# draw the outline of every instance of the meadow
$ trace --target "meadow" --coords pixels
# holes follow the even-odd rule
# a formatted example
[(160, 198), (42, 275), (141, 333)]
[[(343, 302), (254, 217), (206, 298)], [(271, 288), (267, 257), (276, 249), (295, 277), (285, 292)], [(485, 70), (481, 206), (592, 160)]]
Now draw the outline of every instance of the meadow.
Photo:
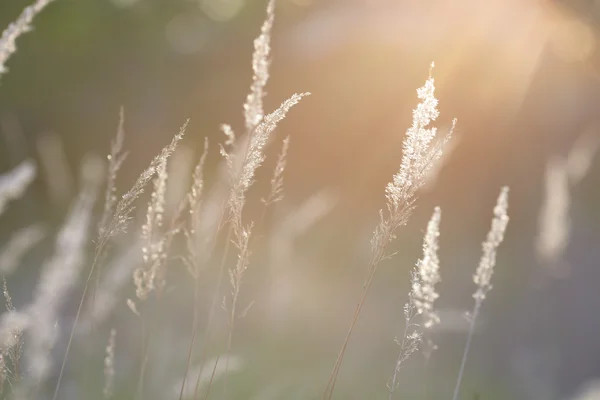
[[(305, 58), (298, 37), (306, 38), (311, 54), (328, 53), (325, 39), (320, 48), (309, 36), (319, 28), (300, 18), (293, 30), (276, 29), (302, 2), (246, 3), (247, 15), (237, 1), (195, 3), (214, 26), (181, 12), (164, 29), (166, 40), (178, 55), (169, 57), (151, 32), (137, 31), (160, 6), (151, 1), (74, 4), (61, 0), (37, 0), (14, 15), (0, 37), (0, 156), (0, 265), (5, 310), (0, 317), (0, 392), (5, 399), (405, 399), (599, 399), (600, 355), (597, 280), (598, 199), (596, 154), (600, 141), (594, 117), (597, 101), (586, 91), (583, 102), (543, 68), (549, 49), (574, 58), (575, 44), (556, 51), (554, 27), (568, 26), (553, 7), (525, 48), (506, 45), (521, 58), (505, 67), (480, 67), (481, 47), (463, 47), (461, 63), (456, 50), (415, 51), (413, 61), (395, 60), (389, 48), (361, 47), (362, 57), (342, 47), (304, 69), (294, 57)], [(105, 32), (86, 27), (69, 8), (99, 10), (103, 18), (125, 18)], [(446, 3), (407, 8), (434, 26)], [(55, 36), (36, 25), (51, 12), (65, 14)], [(196, 43), (199, 26), (219, 27), (226, 39)], [(48, 45), (19, 60), (20, 51), (45, 32)], [(261, 24), (234, 30), (234, 10)], [(114, 55), (95, 42), (99, 38), (120, 43)], [(524, 10), (498, 4), (504, 18)], [(23, 119), (4, 111), (12, 107), (34, 117)], [(577, 44), (589, 38), (570, 25)], [(488, 38), (477, 24), (471, 37)], [(565, 114), (552, 113), (553, 97)], [(201, 101), (192, 95), (198, 90), (207, 90)], [(594, 92), (596, 81), (579, 87)], [(194, 72), (195, 61), (209, 65)], [(375, 68), (382, 74), (357, 75)], [(53, 133), (51, 126), (66, 128), (64, 133)], [(501, 68), (506, 82), (494, 74)], [(406, 69), (392, 70), (395, 61)], [(277, 64), (280, 49), (285, 62)]]

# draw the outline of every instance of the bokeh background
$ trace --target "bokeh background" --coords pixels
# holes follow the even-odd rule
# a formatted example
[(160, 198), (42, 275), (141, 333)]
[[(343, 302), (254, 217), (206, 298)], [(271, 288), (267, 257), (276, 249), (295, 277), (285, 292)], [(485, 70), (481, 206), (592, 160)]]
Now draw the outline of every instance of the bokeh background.
[[(461, 314), (472, 307), (473, 276), (501, 185), (510, 186), (510, 221), (493, 280), (494, 288), (485, 301), (466, 369), (461, 399), (573, 399), (600, 375), (600, 161), (593, 157), (584, 177), (570, 188), (570, 233), (559, 263), (550, 266), (535, 255), (540, 213), (546, 197), (545, 178), (549, 161), (567, 157), (581, 140), (591, 154), (600, 134), (600, 1), (487, 0), (277, 0), (272, 46), (272, 64), (265, 109), (272, 110), (293, 92), (312, 92), (278, 127), (277, 135), (251, 194), (248, 217), (258, 219), (281, 139), (291, 137), (284, 198), (260, 224), (242, 302), (256, 302), (236, 328), (230, 395), (240, 399), (317, 399), (326, 383), (362, 287), (370, 250), (369, 240), (384, 202), (384, 187), (400, 164), (403, 137), (417, 102), (415, 89), (425, 82), (432, 61), (440, 112), (436, 125), (443, 133), (455, 118), (459, 119), (452, 144), (437, 177), (420, 193), (417, 210), (392, 246), (399, 253), (381, 266), (342, 369), (335, 397), (347, 399), (384, 398), (398, 349), (393, 340), (403, 329), (402, 309), (409, 289), (409, 272), (420, 255), (422, 236), (434, 206), (442, 207), (440, 304), (443, 322), (433, 336), (439, 348), (427, 363), (419, 353), (402, 369), (400, 398), (439, 399), (451, 396), (468, 327)], [(5, 243), (15, 230), (36, 222), (45, 226), (46, 238), (28, 254), (8, 282), (16, 308), (30, 300), (42, 260), (51, 252), (54, 236), (77, 193), (79, 168), (86, 154), (106, 155), (117, 128), (120, 106), (125, 110), (126, 148), (131, 152), (118, 179), (123, 192), (187, 118), (191, 118), (188, 134), (174, 160), (189, 170), (207, 136), (212, 144), (207, 164), (208, 187), (218, 178), (220, 123), (230, 123), (236, 131), (243, 132), (242, 105), (251, 81), (252, 43), (265, 16), (265, 0), (56, 0), (34, 21), (35, 30), (23, 36), (0, 81), (0, 171), (5, 172), (29, 157), (39, 165), (39, 175), (30, 190), (0, 217), (0, 243)], [(139, 365), (139, 322), (124, 304), (134, 288), (130, 281), (115, 296), (120, 304), (94, 331), (79, 334), (68, 369), (62, 399), (101, 398), (103, 353), (110, 328), (117, 327), (116, 398), (133, 398)], [(167, 299), (160, 314), (145, 398), (177, 398), (172, 389), (181, 377), (189, 340), (192, 289), (183, 267), (173, 262)], [(56, 324), (62, 334), (53, 355), (60, 361), (82, 290), (73, 293)], [(28, 1), (0, 1), (0, 27), (14, 21)], [(134, 228), (119, 240), (119, 252), (130, 250), (128, 265), (139, 263)], [(224, 352), (225, 316), (208, 351), (212, 357)], [(202, 298), (209, 303), (217, 266), (207, 266)], [(172, 172), (173, 196), (188, 177)], [(143, 218), (145, 197), (140, 203), (139, 223)], [(217, 380), (212, 397), (221, 395)]]

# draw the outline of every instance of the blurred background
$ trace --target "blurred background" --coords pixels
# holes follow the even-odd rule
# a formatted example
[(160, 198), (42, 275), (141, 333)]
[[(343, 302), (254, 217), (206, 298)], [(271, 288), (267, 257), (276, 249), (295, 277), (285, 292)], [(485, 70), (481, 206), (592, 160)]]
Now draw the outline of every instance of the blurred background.
[[(424, 84), (432, 61), (440, 114), (435, 126), (446, 133), (453, 118), (459, 119), (451, 145), (436, 176), (420, 193), (416, 210), (391, 247), (399, 253), (381, 266), (344, 362), (335, 396), (341, 399), (385, 398), (399, 347), (392, 340), (404, 330), (402, 309), (409, 289), (410, 270), (420, 256), (423, 233), (435, 205), (442, 208), (440, 251), (442, 282), (439, 286), (442, 322), (432, 336), (439, 348), (428, 361), (417, 353), (402, 370), (399, 398), (448, 399), (453, 390), (468, 329), (462, 313), (472, 308), (473, 277), (501, 186), (510, 186), (509, 228), (499, 251), (492, 289), (482, 308), (462, 385), (461, 399), (576, 399), (600, 378), (600, 160), (594, 155), (600, 139), (600, 1), (485, 0), (277, 0), (272, 42), (272, 64), (265, 105), (270, 112), (294, 92), (312, 92), (280, 124), (250, 194), (247, 217), (258, 221), (282, 139), (291, 136), (285, 180), (285, 198), (261, 219), (241, 302), (254, 304), (236, 326), (229, 389), (232, 399), (315, 399), (324, 388), (360, 295), (370, 252), (369, 241), (384, 203), (384, 187), (398, 168), (402, 154), (402, 142), (417, 103), (416, 89)], [(16, 309), (30, 301), (43, 259), (51, 253), (56, 233), (77, 194), (81, 162), (92, 153), (105, 158), (117, 129), (120, 107), (124, 107), (127, 160), (118, 177), (119, 193), (124, 192), (188, 117), (191, 121), (181, 148), (173, 157), (170, 190), (176, 200), (208, 136), (211, 146), (206, 167), (208, 189), (218, 179), (220, 124), (226, 123), (243, 133), (243, 104), (251, 82), (252, 43), (265, 17), (266, 0), (56, 0), (34, 20), (35, 29), (18, 39), (18, 48), (0, 82), (0, 172), (5, 173), (30, 158), (40, 167), (34, 184), (0, 216), (0, 244), (8, 243), (15, 231), (35, 223), (44, 233), (7, 279)], [(102, 365), (109, 329), (117, 328), (115, 398), (133, 398), (139, 367), (139, 322), (124, 303), (134, 290), (127, 271), (115, 291), (116, 308), (76, 337), (60, 398), (102, 398)], [(146, 398), (176, 398), (189, 346), (193, 289), (184, 267), (175, 260), (169, 273), (165, 301), (160, 307), (145, 392)], [(119, 239), (106, 264), (132, 270), (141, 260), (134, 226)], [(81, 294), (82, 287), (70, 295), (56, 325), (61, 337), (52, 354), (59, 365)], [(5, 28), (29, 4), (26, 0), (0, 1), (0, 27)], [(207, 353), (213, 358), (222, 355), (227, 328), (224, 311)], [(201, 298), (209, 304), (218, 265), (207, 265)], [(143, 223), (146, 196), (140, 202), (135, 227)], [(220, 397), (219, 379), (211, 396)], [(50, 395), (59, 371), (48, 385)]]

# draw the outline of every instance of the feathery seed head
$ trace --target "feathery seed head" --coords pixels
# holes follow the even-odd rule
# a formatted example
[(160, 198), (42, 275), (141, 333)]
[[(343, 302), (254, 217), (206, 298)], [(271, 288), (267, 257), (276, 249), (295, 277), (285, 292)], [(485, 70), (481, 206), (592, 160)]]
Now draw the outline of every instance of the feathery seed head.
[(287, 162), (287, 155), (289, 148), (290, 137), (288, 136), (284, 139), (281, 151), (278, 157), (277, 163), (274, 170), (273, 176), (271, 180), (271, 189), (269, 194), (266, 199), (262, 199), (262, 202), (267, 206), (268, 206), (279, 201), (283, 198), (283, 176)]
[(270, 49), (271, 31), (274, 20), (274, 0), (270, 0), (267, 7), (267, 17), (262, 26), (260, 35), (254, 41), (254, 50), (252, 58), (253, 79), (250, 92), (247, 97), (244, 107), (244, 114), (247, 132), (250, 133), (261, 121), (264, 115), (263, 103), (263, 99), (265, 95), (264, 90), (269, 77), (269, 73), (270, 59), (269, 61)]
[(290, 109), (295, 105), (305, 96), (310, 95), (310, 93), (293, 94), (289, 99), (285, 100), (276, 110), (265, 116), (255, 129), (249, 140), (248, 148), (244, 159), (241, 165), (239, 175), (232, 171), (231, 174), (234, 179), (234, 184), (232, 188), (228, 204), (230, 211), (230, 216), (241, 215), (241, 210), (245, 203), (245, 195), (250, 186), (252, 185), (256, 169), (262, 164), (265, 158), (264, 149), (272, 133), (280, 121), (284, 119)]
[(25, 160), (10, 171), (4, 174), (0, 175), (0, 215), (2, 214), (7, 204), (11, 201), (20, 198), (24, 193), (27, 188), (33, 181), (36, 175), (37, 168), (31, 160)]
[(7, 71), (5, 64), (16, 50), (16, 40), (23, 34), (31, 30), (31, 24), (35, 16), (53, 0), (37, 0), (35, 3), (25, 8), (17, 19), (4, 30), (0, 39), (0, 76)]
[[(133, 209), (135, 199), (142, 193), (145, 186), (152, 177), (156, 174), (153, 184), (154, 188), (147, 209), (146, 222), (142, 228), (142, 238), (144, 245), (142, 249), (144, 264), (134, 271), (133, 278), (136, 289), (136, 296), (141, 300), (145, 300), (150, 292), (156, 289), (163, 282), (157, 282), (157, 276), (166, 258), (167, 237), (162, 231), (166, 184), (168, 176), (167, 171), (167, 160), (174, 151), (178, 143), (182, 139), (189, 120), (188, 120), (172, 140), (170, 144), (163, 148), (159, 154), (153, 159), (149, 166), (140, 176), (134, 185), (117, 206), (115, 214), (118, 218), (116, 226), (123, 225), (122, 230), (124, 229), (129, 219), (129, 215)], [(115, 227), (110, 231), (116, 231)]]
[(140, 175), (129, 191), (122, 196), (115, 208), (112, 218), (105, 229), (101, 229), (100, 243), (105, 242), (111, 237), (119, 233), (125, 232), (130, 219), (131, 212), (135, 209), (135, 201), (143, 192), (145, 187), (152, 178), (157, 172), (163, 160), (167, 160), (175, 150), (179, 142), (185, 134), (189, 121), (188, 119), (168, 145), (164, 147), (158, 155), (154, 157), (150, 164)]
[(416, 266), (416, 272), (418, 279), (414, 280), (412, 290), (416, 307), (419, 314), (423, 315), (425, 328), (430, 328), (439, 323), (439, 317), (434, 309), (434, 302), (439, 296), (435, 289), (435, 285), (440, 282), (439, 268), (438, 247), (439, 227), (441, 216), (441, 210), (437, 206), (428, 224), (423, 246), (423, 258), (419, 260)]
[[(441, 147), (431, 145), (437, 133), (436, 127), (428, 127), (440, 115), (437, 109), (438, 101), (435, 97), (435, 89), (434, 80), (431, 74), (423, 86), (417, 90), (417, 96), (421, 101), (413, 111), (413, 119), (412, 126), (407, 130), (403, 145), (403, 155), (400, 168), (386, 188), (386, 196), (388, 203), (388, 208), (392, 216), (399, 213), (403, 205), (410, 203), (415, 193), (424, 183), (424, 179), (436, 160), (441, 156)], [(442, 140), (442, 146), (447, 140)]]
[(189, 206), (191, 214), (197, 213), (201, 200), (204, 188), (204, 166), (208, 152), (209, 146), (209, 142), (206, 136), (204, 142), (204, 147), (203, 152), (196, 166), (195, 166), (192, 178), (193, 180), (188, 197)]
[(501, 192), (498, 198), (497, 203), (494, 209), (494, 217), (492, 221), (492, 225), (486, 240), (483, 244), (483, 253), (479, 265), (473, 278), (474, 282), (477, 286), (477, 289), (473, 296), (477, 303), (484, 300), (487, 293), (493, 287), (490, 283), (496, 261), (496, 252), (498, 247), (503, 240), (505, 231), (509, 220), (507, 213), (508, 205), (508, 187), (504, 187)]

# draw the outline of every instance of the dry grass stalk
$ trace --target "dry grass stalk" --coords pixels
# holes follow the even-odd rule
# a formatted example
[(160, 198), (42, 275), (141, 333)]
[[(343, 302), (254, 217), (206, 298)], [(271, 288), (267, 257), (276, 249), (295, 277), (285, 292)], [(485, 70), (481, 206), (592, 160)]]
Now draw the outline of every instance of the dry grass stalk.
[(477, 291), (473, 294), (476, 304), (480, 305), (485, 298), (487, 294), (492, 287), (491, 283), (491, 279), (496, 261), (496, 254), (498, 246), (503, 242), (505, 230), (508, 224), (509, 218), (507, 214), (508, 206), (508, 187), (504, 187), (501, 192), (498, 198), (497, 203), (494, 209), (494, 216), (491, 229), (488, 234), (486, 241), (482, 244), (483, 253), (479, 264), (473, 279), (477, 287)]
[(4, 174), (0, 175), (0, 215), (1, 215), (9, 202), (18, 199), (23, 196), (25, 191), (33, 181), (36, 175), (36, 165), (30, 160), (25, 160), (12, 170)]
[[(253, 183), (255, 172), (265, 159), (264, 149), (268, 142), (270, 136), (280, 121), (284, 119), (290, 109), (299, 102), (302, 98), (311, 93), (303, 93), (301, 94), (295, 94), (285, 101), (273, 112), (265, 116), (261, 122), (256, 126), (249, 139), (248, 147), (238, 170), (231, 170), (230, 175), (233, 183), (229, 199), (227, 205), (229, 212), (229, 219), (232, 224), (234, 231), (241, 232), (242, 227), (241, 222), (242, 210), (245, 204), (246, 200), (245, 196), (247, 191)], [(222, 148), (221, 152), (230, 166), (234, 166), (233, 159), (233, 155)]]
[(31, 24), (35, 16), (41, 12), (53, 0), (37, 0), (35, 3), (25, 8), (16, 20), (12, 23), (4, 30), (0, 39), (0, 77), (8, 71), (5, 65), (8, 60), (16, 51), (16, 40), (23, 34), (31, 30), (32, 29)]
[(107, 175), (107, 182), (105, 192), (105, 198), (103, 211), (99, 226), (99, 237), (103, 236), (109, 224), (109, 221), (112, 216), (117, 201), (116, 190), (116, 181), (118, 173), (127, 156), (127, 152), (123, 152), (124, 135), (125, 137), (124, 126), (125, 119), (123, 106), (120, 108), (119, 120), (116, 137), (111, 142), (111, 146), (110, 153), (107, 157), (108, 162)]
[[(276, 127), (277, 123), (284, 119), (288, 111), (299, 102), (302, 97), (309, 93), (295, 94), (290, 98), (282, 103), (279, 108), (266, 116), (256, 127), (249, 140), (249, 146), (237, 177), (232, 169), (232, 178), (233, 184), (228, 204), (229, 218), (233, 234), (233, 242), (238, 251), (236, 266), (229, 270), (231, 289), (231, 298), (227, 306), (229, 314), (229, 331), (227, 345), (227, 354), (231, 351), (232, 337), (236, 315), (236, 310), (241, 284), (249, 263), (250, 252), (249, 247), (252, 225), (244, 226), (242, 216), (246, 200), (245, 194), (252, 184), (256, 169), (262, 164), (265, 158), (264, 150), (270, 135)], [(223, 150), (221, 151), (229, 165), (232, 165), (231, 155)], [(226, 362), (226, 370), (228, 365), (228, 356)]]
[(253, 79), (250, 92), (247, 97), (244, 107), (244, 114), (247, 133), (252, 131), (262, 121), (264, 114), (263, 103), (263, 99), (265, 95), (264, 90), (269, 78), (271, 32), (274, 20), (274, 15), (275, 0), (269, 0), (267, 8), (267, 16), (261, 28), (261, 33), (254, 41), (254, 50), (252, 58)]
[[(241, 285), (249, 264), (252, 224), (244, 224), (243, 215), (247, 192), (254, 181), (255, 172), (265, 159), (264, 150), (277, 124), (305, 94), (294, 95), (271, 114), (265, 115), (263, 105), (264, 89), (269, 77), (270, 36), (274, 18), (274, 0), (270, 0), (267, 9), (267, 18), (255, 43), (252, 64), (254, 74), (250, 92), (243, 107), (247, 134), (246, 143), (236, 147), (235, 155), (221, 148), (228, 167), (232, 187), (214, 238), (215, 243), (224, 217), (230, 225), (232, 241), (238, 252), (237, 262), (229, 271), (231, 290), (227, 307), (229, 314), (228, 354), (231, 347)], [(74, 329), (78, 321), (90, 278), (105, 247), (113, 236), (126, 230), (137, 199), (151, 180), (155, 177), (151, 200), (148, 206), (146, 222), (142, 230), (144, 266), (134, 273), (138, 299), (145, 300), (150, 292), (162, 286), (160, 269), (164, 264), (171, 240), (180, 227), (177, 215), (166, 233), (163, 228), (168, 158), (183, 135), (184, 128), (140, 176), (132, 188), (119, 200), (115, 195), (115, 179), (126, 156), (122, 153), (123, 137), (123, 116), (121, 112), (119, 129), (109, 157), (109, 176), (95, 257), (77, 313)], [(413, 114), (413, 123), (404, 142), (404, 153), (400, 168), (386, 188), (387, 213), (380, 211), (380, 221), (372, 237), (372, 252), (363, 292), (323, 397), (331, 399), (347, 345), (380, 262), (388, 257), (386, 247), (393, 239), (396, 230), (406, 223), (413, 209), (417, 191), (421, 188), (450, 135), (442, 141), (434, 142), (437, 130), (428, 127), (438, 116), (432, 75), (418, 91), (419, 104)], [(401, 350), (390, 388), (390, 399), (397, 385), (396, 376), (402, 362), (416, 350), (421, 338), (414, 321), (417, 315), (423, 316), (423, 326), (427, 328), (439, 323), (439, 318), (433, 305), (438, 296), (434, 287), (439, 281), (437, 247), (440, 212), (437, 208), (428, 226), (424, 247), (424, 255), (415, 268), (409, 300), (404, 309), (406, 328), (402, 340), (398, 340)], [(507, 188), (499, 197), (491, 230), (484, 245), (484, 253), (474, 278), (477, 288), (474, 295), (475, 307), (472, 317), (473, 323), (483, 299), (490, 289), (496, 249), (502, 240), (506, 228)], [(189, 255), (187, 259), (197, 283), (200, 261), (197, 244), (200, 231), (198, 219), (204, 185), (202, 170), (208, 144), (194, 173), (192, 187), (185, 201), (191, 216), (190, 228), (187, 232)], [(0, 41), (0, 75), (5, 72), (4, 62), (14, 51), (14, 40), (26, 30), (33, 18), (50, 0), (39, 1), (27, 8), (16, 23), (5, 30)], [(91, 207), (88, 203), (88, 208), (79, 207), (78, 221), (83, 227), (71, 227), (70, 235), (77, 236), (69, 254), (61, 253), (58, 245), (69, 247), (67, 239), (57, 244), (57, 254), (73, 264), (80, 259), (86, 235), (78, 230), (89, 226)], [(271, 192), (263, 202), (268, 206), (280, 200), (282, 195), (283, 175), (289, 143), (286, 138), (271, 181)], [(111, 397), (114, 374), (114, 347), (115, 333), (113, 329), (106, 349), (105, 370), (106, 383), (105, 398)], [(53, 297), (64, 292), (62, 285), (71, 285), (72, 279), (64, 279), (57, 283), (53, 275), (42, 280), (39, 285), (53, 284), (60, 289), (50, 295), (46, 289), (42, 293), (51, 307), (57, 307)], [(10, 332), (4, 327), (35, 326), (29, 314), (24, 319), (6, 324), (3, 316), (0, 333)], [(227, 137), (226, 146), (234, 147), (235, 139), (232, 128), (225, 124), (222, 129)], [(54, 395), (56, 399), (73, 335), (72, 331)], [(471, 328), (455, 394), (458, 390), (472, 333)], [(12, 316), (16, 316), (5, 284), (4, 291)], [(139, 316), (135, 303), (128, 298), (128, 306)], [(0, 361), (0, 376), (7, 369), (3, 357)], [(227, 375), (230, 360), (227, 355), (224, 371)], [(197, 323), (194, 309), (194, 338)], [(194, 299), (196, 308), (198, 300), (197, 292)], [(190, 356), (195, 342), (192, 338)], [(219, 292), (220, 277), (215, 294)], [(185, 374), (181, 391), (185, 385)]]
[(8, 379), (9, 371), (6, 365), (6, 363), (4, 359), (4, 355), (0, 353), (0, 395), (4, 395), (4, 387), (5, 383)]
[(202, 241), (206, 239), (201, 236), (200, 217), (205, 184), (204, 179), (204, 167), (208, 153), (209, 147), (208, 138), (205, 138), (204, 143), (203, 152), (200, 157), (198, 162), (195, 167), (192, 177), (192, 184), (187, 196), (188, 200), (190, 218), (188, 224), (190, 225), (185, 229), (186, 243), (188, 256), (184, 258), (189, 271), (194, 277), (198, 276), (200, 266), (199, 264), (200, 258), (199, 250), (202, 246)]
[(269, 206), (273, 204), (282, 200), (283, 196), (283, 176), (285, 169), (287, 161), (287, 156), (289, 148), (290, 137), (288, 135), (284, 140), (282, 146), (274, 171), (271, 181), (270, 191), (268, 197), (261, 200), (265, 205), (265, 209)]
[(124, 194), (116, 205), (113, 213), (106, 226), (101, 227), (102, 234), (100, 236), (99, 245), (104, 245), (112, 237), (119, 233), (125, 232), (131, 219), (131, 214), (135, 207), (135, 202), (143, 192), (145, 187), (157, 172), (162, 162), (168, 159), (175, 150), (179, 142), (185, 134), (189, 119), (180, 129), (168, 145), (164, 147), (158, 155), (154, 157), (149, 166), (140, 175), (129, 191)]
[[(174, 152), (175, 146), (169, 153), (159, 158), (155, 170), (156, 175), (153, 182), (153, 189), (146, 213), (146, 221), (142, 228), (141, 236), (143, 244), (142, 251), (144, 264), (134, 270), (133, 278), (136, 289), (136, 296), (141, 301), (145, 301), (150, 293), (155, 291), (159, 296), (165, 284), (165, 264), (172, 241), (181, 228), (180, 217), (187, 205), (188, 199), (184, 198), (172, 219), (168, 230), (163, 231), (163, 222), (165, 209), (167, 181), (168, 176), (167, 169), (168, 158)], [(144, 311), (141, 317), (141, 334), (142, 354), (140, 372), (136, 397), (143, 398), (144, 379), (149, 359), (148, 350), (153, 329), (148, 329)], [(182, 138), (184, 130), (180, 130), (180, 134), (176, 136), (178, 141)], [(133, 307), (132, 311), (137, 309)]]
[[(285, 101), (272, 113), (264, 115), (263, 105), (264, 89), (269, 77), (269, 61), (271, 28), (274, 20), (274, 0), (270, 0), (267, 9), (267, 17), (262, 27), (260, 36), (255, 40), (252, 65), (254, 74), (250, 92), (244, 105), (244, 112), (247, 135), (245, 145), (236, 144), (235, 135), (229, 125), (222, 125), (222, 130), (227, 138), (225, 144), (221, 146), (220, 151), (225, 160), (231, 187), (226, 205), (222, 212), (220, 220), (216, 228), (217, 233), (213, 237), (213, 245), (221, 226), (222, 221), (225, 216), (230, 227), (226, 240), (226, 246), (220, 267), (208, 317), (206, 339), (210, 330), (224, 272), (224, 266), (227, 256), (229, 242), (233, 234), (233, 241), (239, 252), (237, 265), (229, 271), (232, 285), (232, 297), (229, 304), (230, 320), (230, 331), (228, 342), (229, 351), (239, 287), (248, 264), (250, 235), (251, 229), (242, 223), (242, 213), (246, 200), (246, 192), (253, 183), (256, 170), (265, 160), (264, 149), (277, 125), (286, 115), (288, 111), (309, 93), (295, 94)], [(194, 397), (198, 395), (198, 381)]]
[(496, 261), (496, 254), (498, 246), (502, 243), (509, 218), (507, 214), (508, 206), (508, 187), (503, 187), (497, 201), (494, 211), (494, 215), (491, 228), (483, 245), (483, 253), (476, 271), (473, 277), (473, 280), (477, 287), (473, 297), (475, 301), (473, 310), (469, 315), (470, 326), (458, 376), (454, 391), (453, 400), (457, 400), (460, 387), (469, 350), (475, 327), (475, 323), (483, 301), (492, 287), (491, 283), (491, 279)]
[(434, 307), (434, 303), (438, 299), (439, 295), (436, 291), (435, 287), (441, 280), (439, 272), (439, 261), (438, 252), (439, 246), (438, 241), (441, 216), (441, 209), (437, 206), (428, 224), (423, 246), (423, 256), (417, 263), (415, 270), (418, 279), (413, 280), (412, 291), (414, 297), (414, 301), (418, 314), (422, 315), (423, 323), (423, 328), (430, 328), (440, 323), (440, 319)]
[(204, 141), (203, 151), (194, 169), (191, 187), (187, 196), (187, 201), (189, 208), (189, 216), (188, 227), (184, 231), (186, 242), (187, 255), (182, 258), (189, 272), (194, 279), (194, 303), (192, 321), (192, 331), (190, 344), (187, 355), (185, 371), (183, 376), (179, 396), (180, 400), (183, 396), (198, 331), (198, 315), (197, 308), (199, 304), (199, 289), (200, 269), (202, 261), (200, 249), (203, 248), (206, 240), (203, 236), (200, 224), (201, 220), (201, 210), (203, 202), (203, 196), (205, 184), (204, 179), (204, 166), (208, 155), (209, 143), (207, 136)]
[(87, 337), (94, 329), (94, 327), (106, 322), (113, 311), (123, 302), (120, 293), (130, 281), (133, 272), (137, 267), (141, 261), (139, 256), (141, 251), (141, 240), (124, 243), (121, 250), (104, 268), (106, 272), (99, 279), (99, 283), (95, 291), (94, 301), (87, 303), (79, 323), (77, 333), (82, 339)]
[(12, 347), (18, 345), (21, 339), (21, 333), (25, 331), (29, 326), (31, 322), (28, 314), (24, 312), (19, 312), (14, 309), (12, 309), (7, 312), (2, 314), (0, 317), (0, 352), (3, 353), (7, 351)]
[[(8, 326), (11, 337), (10, 341), (1, 341), (0, 346), (1, 370), (2, 388), (0, 388), (0, 394), (2, 394), (4, 383), (8, 382), (11, 387), (19, 385), (21, 378), (21, 368), (20, 361), (22, 353), (23, 343), (23, 335), (26, 324), (20, 324), (16, 321), (17, 323), (13, 326)], [(5, 300), (7, 312), (11, 315), (16, 316), (18, 315), (7, 287), (7, 283), (5, 278), (3, 278), (3, 295)], [(7, 366), (7, 359), (11, 363)], [(29, 318), (25, 316), (27, 322)]]
[[(396, 337), (395, 342), (400, 348), (391, 379), (387, 385), (389, 392), (388, 400), (392, 400), (394, 394), (399, 385), (397, 381), (399, 372), (405, 362), (412, 354), (418, 350), (418, 347), (422, 339), (422, 335), (419, 329), (420, 325), (415, 320), (418, 315), (417, 308), (415, 304), (414, 293), (412, 290), (409, 294), (409, 300), (404, 307), (405, 329), (400, 339)], [(413, 288), (417, 278), (413, 272)]]
[[(391, 400), (399, 384), (397, 380), (398, 374), (405, 361), (416, 351), (422, 340), (423, 334), (421, 327), (415, 320), (417, 316), (421, 316), (422, 321), (422, 328), (429, 329), (440, 322), (439, 316), (434, 307), (434, 303), (440, 295), (436, 292), (435, 286), (440, 280), (439, 271), (438, 242), (441, 213), (440, 207), (436, 207), (427, 227), (423, 245), (423, 256), (417, 263), (412, 272), (411, 283), (411, 289), (408, 302), (404, 305), (405, 328), (401, 339), (396, 338), (395, 342), (400, 346), (400, 350), (391, 380), (388, 384), (389, 394), (389, 400)], [(433, 348), (434, 344), (430, 343), (428, 347)]]
[(85, 257), (85, 252), (88, 241), (92, 218), (93, 209), (103, 177), (101, 162), (96, 159), (88, 159), (82, 166), (82, 189), (65, 222), (58, 234), (53, 255), (44, 265), (34, 293), (33, 303), (25, 311), (31, 316), (31, 324), (28, 330), (28, 347), (25, 354), (28, 362), (28, 369), (29, 373), (26, 391), (42, 384), (48, 378), (52, 365), (52, 361), (49, 354), (57, 339), (57, 325), (58, 313), (69, 293), (77, 284)]
[(386, 250), (387, 245), (393, 240), (396, 229), (405, 224), (413, 210), (417, 191), (424, 183), (426, 177), (436, 161), (440, 158), (444, 146), (451, 136), (456, 120), (453, 121), (452, 128), (446, 137), (436, 143), (434, 140), (436, 136), (436, 129), (428, 126), (438, 117), (437, 100), (434, 95), (435, 87), (431, 72), (424, 86), (417, 90), (418, 97), (421, 101), (413, 112), (413, 125), (408, 129), (403, 145), (403, 155), (400, 169), (394, 176), (392, 181), (386, 186), (387, 216), (380, 210), (380, 223), (375, 229), (371, 242), (372, 251), (367, 273), (367, 277), (351, 323), (322, 396), (323, 400), (331, 399), (347, 346), (365, 301), (374, 276), (381, 261), (388, 257)]
[[(134, 270), (133, 277), (136, 288), (136, 296), (141, 301), (145, 301), (151, 292), (155, 292), (160, 304), (161, 294), (166, 284), (165, 277), (166, 273), (165, 264), (174, 238), (181, 230), (186, 222), (180, 218), (189, 205), (189, 199), (186, 195), (181, 201), (171, 220), (169, 227), (166, 231), (162, 229), (165, 209), (167, 181), (168, 176), (167, 169), (167, 159), (165, 158), (159, 164), (153, 184), (154, 188), (147, 209), (146, 222), (142, 227), (141, 239), (144, 244), (142, 250), (144, 263)], [(137, 393), (137, 397), (143, 398), (143, 390), (144, 378), (149, 359), (148, 350), (154, 329), (146, 328), (145, 309), (141, 319), (142, 327), (142, 360)], [(132, 311), (137, 310), (134, 302)]]
[(157, 282), (156, 279), (158, 272), (166, 259), (165, 244), (165, 237), (161, 231), (163, 224), (163, 220), (167, 174), (167, 165), (166, 158), (159, 163), (156, 177), (154, 181), (154, 188), (148, 205), (146, 217), (146, 222), (142, 227), (142, 239), (144, 244), (142, 250), (144, 264), (134, 271), (134, 282), (136, 289), (136, 295), (138, 299), (143, 300), (147, 299), (149, 293), (155, 290), (163, 282)]
[[(180, 129), (168, 145), (164, 147), (158, 155), (151, 161), (149, 166), (143, 171), (129, 191), (123, 195), (112, 211), (112, 215), (106, 218), (102, 217), (103, 222), (99, 228), (99, 236), (97, 242), (93, 261), (88, 274), (80, 300), (74, 323), (70, 333), (68, 342), (54, 393), (53, 400), (57, 399), (65, 367), (77, 324), (81, 315), (83, 306), (92, 277), (107, 245), (111, 238), (120, 233), (125, 232), (131, 219), (131, 214), (135, 207), (135, 202), (139, 196), (143, 193), (145, 187), (155, 174), (162, 160), (166, 159), (173, 153), (179, 142), (183, 137), (189, 121), (189, 119)], [(113, 157), (113, 153), (120, 154), (120, 151), (112, 151), (119, 146), (113, 145), (111, 151), (111, 159), (120, 159), (118, 154)], [(116, 176), (116, 171), (110, 171), (114, 166), (109, 163), (109, 169), (108, 173), (109, 177), (112, 175)], [(112, 198), (113, 194), (110, 185), (108, 185), (106, 196)], [(117, 138), (114, 143), (119, 143), (120, 132), (117, 132)]]

